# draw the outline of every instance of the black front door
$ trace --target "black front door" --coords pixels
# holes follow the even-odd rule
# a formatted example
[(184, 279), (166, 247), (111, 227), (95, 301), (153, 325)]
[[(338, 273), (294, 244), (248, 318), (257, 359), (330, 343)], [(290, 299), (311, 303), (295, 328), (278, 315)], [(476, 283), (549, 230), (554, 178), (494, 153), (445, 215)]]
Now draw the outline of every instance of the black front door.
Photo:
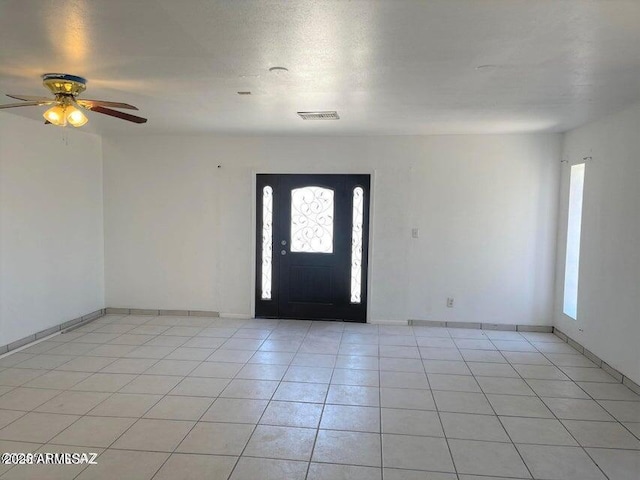
[(366, 175), (289, 175), (259, 174), (257, 180), (256, 317), (366, 321), (366, 294), (370, 176)]

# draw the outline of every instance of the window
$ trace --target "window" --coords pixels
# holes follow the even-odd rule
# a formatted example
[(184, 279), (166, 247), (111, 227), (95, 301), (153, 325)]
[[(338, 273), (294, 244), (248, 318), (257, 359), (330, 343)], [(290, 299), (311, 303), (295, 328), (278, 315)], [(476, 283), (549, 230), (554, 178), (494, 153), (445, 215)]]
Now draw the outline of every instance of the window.
[(585, 163), (575, 165), (571, 166), (568, 218), (565, 270), (563, 312), (572, 318), (577, 320), (578, 285), (579, 273), (580, 243), (583, 197), (583, 193), (585, 170)]
[(330, 189), (314, 186), (293, 189), (291, 193), (291, 252), (322, 253), (333, 253), (334, 192)]
[(364, 191), (362, 187), (356, 187), (353, 191), (352, 229), (352, 247), (351, 270), (351, 303), (361, 303), (361, 297), (362, 255), (363, 233), (363, 209)]
[(272, 254), (273, 244), (272, 240), (273, 232), (273, 191), (271, 186), (266, 186), (263, 188), (262, 211), (263, 220), (262, 225), (262, 273), (261, 300), (271, 300), (272, 296)]

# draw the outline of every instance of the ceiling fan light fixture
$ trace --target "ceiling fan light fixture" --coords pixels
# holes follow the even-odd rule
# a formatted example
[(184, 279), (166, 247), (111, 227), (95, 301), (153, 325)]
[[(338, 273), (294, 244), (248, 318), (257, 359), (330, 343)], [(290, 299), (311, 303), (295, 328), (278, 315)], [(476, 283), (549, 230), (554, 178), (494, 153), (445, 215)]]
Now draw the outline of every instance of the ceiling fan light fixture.
[(72, 105), (67, 108), (66, 115), (66, 121), (74, 127), (80, 127), (84, 125), (88, 122), (88, 118), (84, 115), (82, 111)]
[(66, 108), (62, 105), (56, 105), (51, 108), (45, 111), (43, 117), (49, 122), (54, 125), (61, 126), (66, 126), (67, 122)]
[(43, 74), (43, 83), (54, 95), (53, 99), (45, 97), (36, 97), (29, 95), (6, 95), (21, 101), (20, 103), (0, 104), (0, 110), (4, 109), (27, 106), (53, 106), (43, 113), (46, 123), (61, 126), (71, 125), (75, 127), (81, 127), (89, 121), (81, 109), (83, 109), (138, 124), (146, 123), (148, 119), (120, 111), (115, 109), (139, 110), (135, 106), (125, 103), (100, 100), (78, 99), (78, 95), (86, 90), (86, 79), (73, 75), (58, 73)]

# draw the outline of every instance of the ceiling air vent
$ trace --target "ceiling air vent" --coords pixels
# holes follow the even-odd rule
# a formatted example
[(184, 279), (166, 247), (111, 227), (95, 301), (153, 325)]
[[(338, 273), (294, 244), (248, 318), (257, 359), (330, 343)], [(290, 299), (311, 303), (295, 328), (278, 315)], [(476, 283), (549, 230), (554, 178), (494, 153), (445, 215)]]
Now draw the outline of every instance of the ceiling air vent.
[(336, 111), (317, 111), (315, 112), (296, 112), (300, 117), (305, 120), (336, 120), (341, 119)]

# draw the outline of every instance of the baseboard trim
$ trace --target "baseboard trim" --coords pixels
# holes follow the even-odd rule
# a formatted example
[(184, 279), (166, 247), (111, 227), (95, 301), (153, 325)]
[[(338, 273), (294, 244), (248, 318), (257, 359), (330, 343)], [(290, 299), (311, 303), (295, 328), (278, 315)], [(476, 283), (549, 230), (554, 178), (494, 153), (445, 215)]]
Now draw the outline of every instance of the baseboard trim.
[(399, 320), (379, 319), (371, 319), (366, 323), (374, 325), (402, 326), (405, 326), (409, 324), (408, 321), (404, 320)]
[(138, 315), (159, 316), (183, 316), (206, 317), (220, 317), (220, 313), (215, 311), (195, 310), (186, 310), (164, 309), (150, 309), (132, 308), (106, 307), (106, 314)]
[(235, 319), (251, 319), (255, 318), (248, 314), (234, 313), (224, 312), (222, 312), (218, 314), (218, 316), (226, 318)]
[(462, 328), (488, 330), (528, 332), (551, 333), (553, 332), (553, 326), (539, 325), (500, 324), (492, 323), (467, 322), (447, 321), (439, 321), (425, 320), (409, 319), (407, 324), (414, 326), (440, 327), (453, 328)]
[(623, 384), (636, 393), (640, 395), (640, 386), (621, 372), (607, 363), (595, 354), (586, 348), (556, 327), (554, 327), (553, 333), (559, 338), (576, 350), (584, 355), (591, 361), (610, 375), (615, 378), (618, 382)]
[(105, 315), (105, 309), (100, 309), (93, 312), (59, 324), (54, 326), (27, 336), (6, 345), (0, 347), (0, 354), (4, 354), (25, 346), (31, 343), (59, 332), (63, 333), (91, 322)]

